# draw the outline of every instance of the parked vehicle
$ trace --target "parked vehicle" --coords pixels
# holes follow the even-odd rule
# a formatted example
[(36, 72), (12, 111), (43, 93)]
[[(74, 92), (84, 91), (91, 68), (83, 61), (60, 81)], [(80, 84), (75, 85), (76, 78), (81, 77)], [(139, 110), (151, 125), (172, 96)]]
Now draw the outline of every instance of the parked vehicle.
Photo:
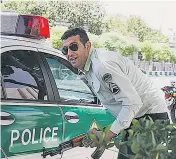
[(176, 88), (174, 84), (173, 86), (174, 82), (171, 82), (171, 86), (166, 86), (162, 88), (161, 88), (164, 93), (165, 93), (165, 97), (168, 109), (169, 109), (172, 122), (176, 122)]
[(78, 70), (74, 69), (60, 51), (48, 46), (43, 40), (50, 37), (48, 20), (45, 18), (40, 16), (26, 15), (19, 15), (15, 13), (1, 13), (1, 95), (1, 158), (16, 159), (34, 158), (38, 154), (42, 159), (43, 146), (47, 149), (54, 148), (60, 144), (67, 141), (88, 131), (93, 123), (96, 121), (103, 126), (107, 126), (115, 120), (115, 117), (102, 105), (89, 87), (77, 76)]

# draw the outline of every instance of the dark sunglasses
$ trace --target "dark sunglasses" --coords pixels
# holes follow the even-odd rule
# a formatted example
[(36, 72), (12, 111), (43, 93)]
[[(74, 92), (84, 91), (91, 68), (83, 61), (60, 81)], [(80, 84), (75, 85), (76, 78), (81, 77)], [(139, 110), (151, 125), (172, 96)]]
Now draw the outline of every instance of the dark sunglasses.
[(62, 47), (62, 53), (65, 55), (69, 54), (68, 53), (68, 48), (72, 51), (77, 51), (78, 49), (78, 44), (74, 42), (72, 43), (68, 46), (66, 46)]

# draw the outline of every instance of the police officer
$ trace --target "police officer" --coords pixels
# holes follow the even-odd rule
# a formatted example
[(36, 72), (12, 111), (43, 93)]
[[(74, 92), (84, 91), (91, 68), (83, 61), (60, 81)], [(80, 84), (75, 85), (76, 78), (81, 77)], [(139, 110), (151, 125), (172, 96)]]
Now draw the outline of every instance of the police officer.
[[(62, 52), (67, 58), (73, 67), (77, 68), (84, 73), (84, 78), (87, 80), (88, 84), (93, 90), (103, 105), (109, 109), (112, 114), (117, 118), (113, 123), (108, 133), (105, 138), (106, 142), (110, 141), (112, 137), (116, 136), (122, 130), (130, 127), (132, 119), (137, 118), (143, 117), (148, 115), (154, 119), (168, 119), (167, 108), (165, 104), (165, 100), (162, 91), (158, 88), (156, 88), (153, 82), (138, 68), (129, 60), (125, 57), (121, 56), (119, 52), (108, 51), (103, 49), (96, 49), (91, 47), (91, 43), (85, 30), (78, 28), (75, 28), (68, 30), (63, 34), (61, 38), (63, 42)], [(125, 159), (126, 157), (119, 153), (118, 159)]]

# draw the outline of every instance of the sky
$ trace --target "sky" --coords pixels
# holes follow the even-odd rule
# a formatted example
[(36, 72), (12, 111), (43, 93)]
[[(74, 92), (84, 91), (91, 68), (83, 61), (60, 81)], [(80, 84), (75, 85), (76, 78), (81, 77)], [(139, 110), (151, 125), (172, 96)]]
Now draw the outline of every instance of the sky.
[(150, 1), (152, 0), (142, 0), (138, 1), (130, 0), (120, 0), (99, 0), (101, 1), (105, 4), (105, 8), (107, 13), (113, 15), (119, 13), (126, 16), (132, 15), (136, 15), (141, 17), (147, 24), (149, 26), (154, 29), (160, 29), (164, 34), (168, 34), (169, 32), (169, 28), (173, 28), (176, 32), (176, 0), (168, 1), (156, 0)]

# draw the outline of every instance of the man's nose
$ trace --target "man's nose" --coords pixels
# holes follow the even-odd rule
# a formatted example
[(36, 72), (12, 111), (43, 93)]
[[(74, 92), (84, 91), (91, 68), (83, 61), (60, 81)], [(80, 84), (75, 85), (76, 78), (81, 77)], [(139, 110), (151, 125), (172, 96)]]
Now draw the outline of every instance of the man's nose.
[(69, 49), (68, 50), (68, 57), (69, 57), (73, 55), (73, 51)]

